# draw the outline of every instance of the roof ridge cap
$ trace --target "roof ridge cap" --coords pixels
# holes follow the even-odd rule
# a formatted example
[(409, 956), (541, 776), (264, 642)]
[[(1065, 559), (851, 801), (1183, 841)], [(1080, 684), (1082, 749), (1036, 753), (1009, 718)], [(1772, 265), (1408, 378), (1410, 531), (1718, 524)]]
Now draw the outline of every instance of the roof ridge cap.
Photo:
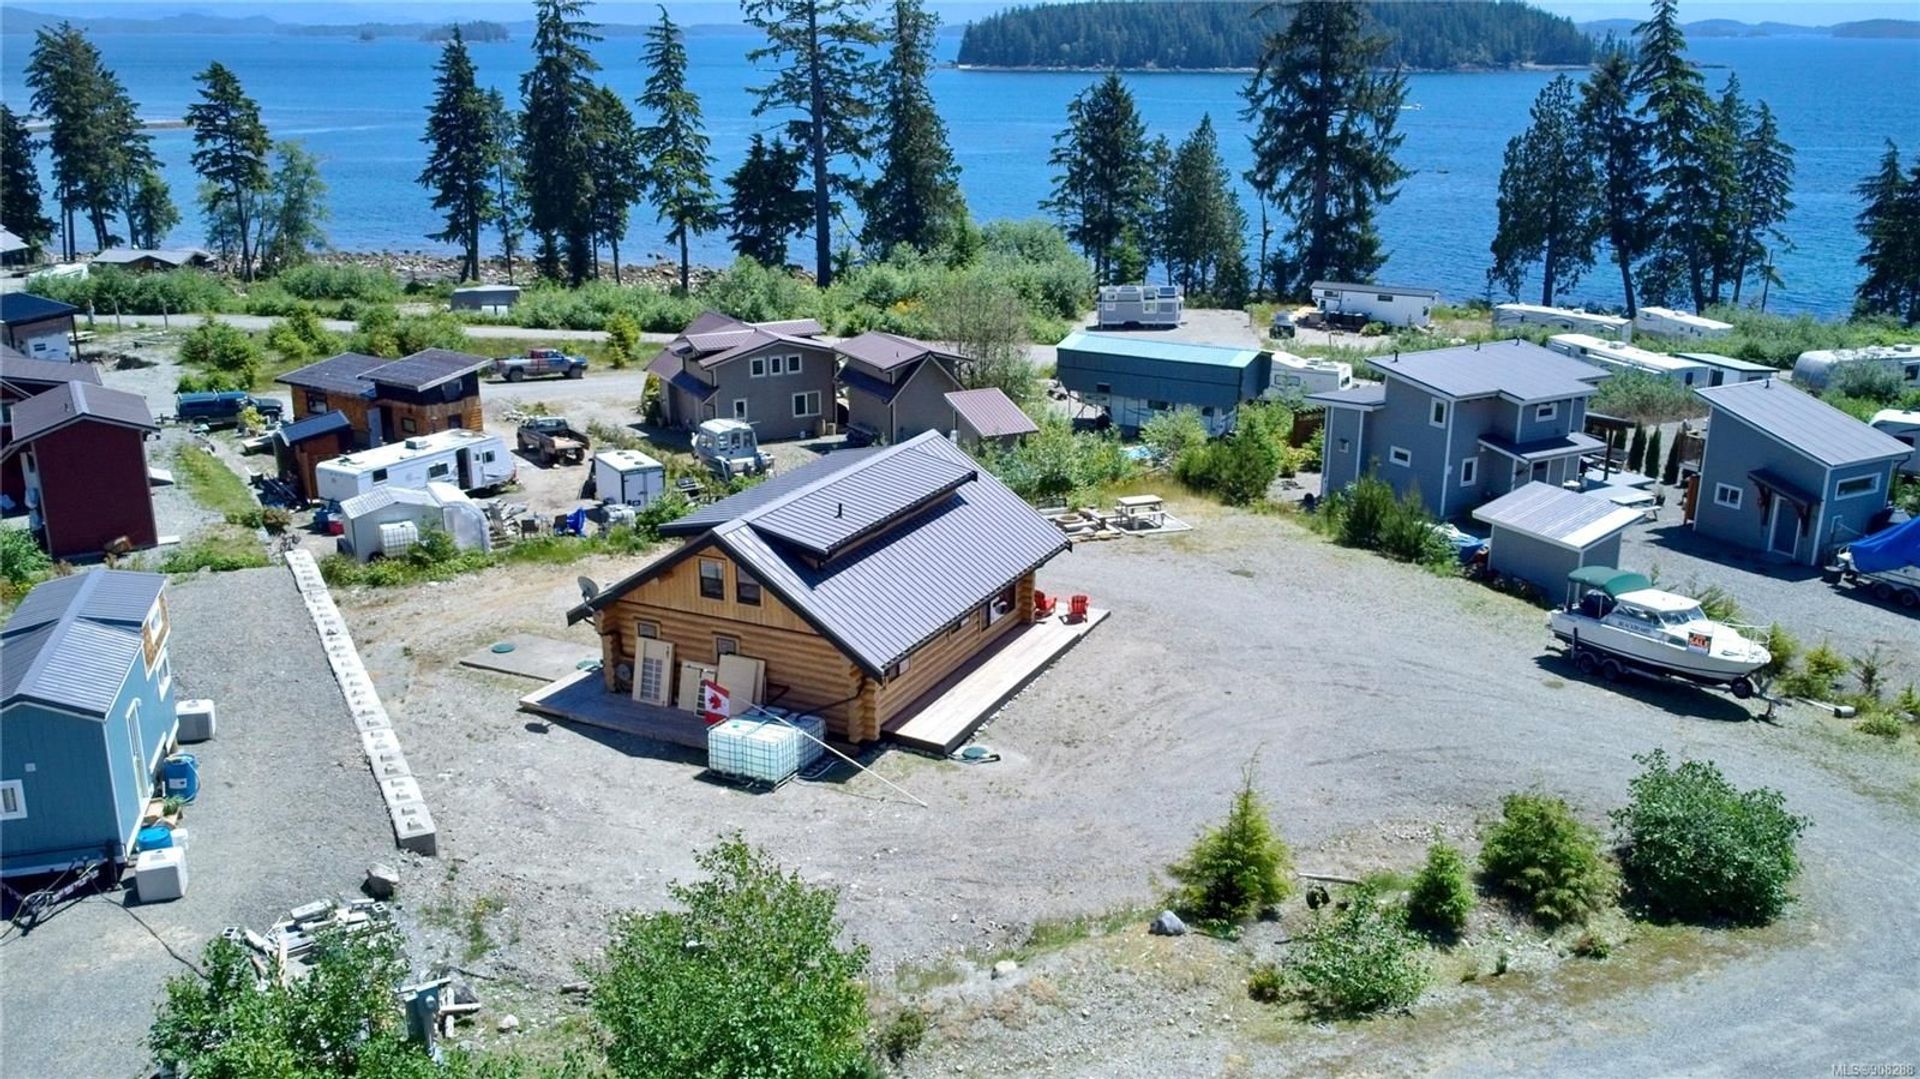
[[(897, 443), (826, 472), (816, 479), (763, 504), (754, 507), (715, 527), (716, 531), (725, 525), (737, 522), (751, 524), (766, 515), (820, 489), (828, 483), (856, 470), (890, 459), (909, 448), (916, 446), (935, 433), (930, 431), (903, 442)], [(830, 453), (824, 460), (831, 460)]]

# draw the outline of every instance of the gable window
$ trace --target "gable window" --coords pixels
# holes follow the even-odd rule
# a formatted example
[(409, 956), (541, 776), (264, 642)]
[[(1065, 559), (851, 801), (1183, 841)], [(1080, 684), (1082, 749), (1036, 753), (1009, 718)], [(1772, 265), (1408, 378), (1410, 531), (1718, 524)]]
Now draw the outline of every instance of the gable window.
[(1874, 474), (1842, 480), (1836, 485), (1836, 498), (1851, 498), (1876, 493), (1879, 489), (1879, 474)]
[(417, 433), (418, 427), (416, 418), (410, 417), (402, 417), (400, 421), (400, 427), (403, 433)]
[(639, 620), (636, 626), (636, 635), (641, 638), (648, 639), (658, 639), (660, 630), (659, 622), (651, 620)]
[(1410, 451), (1401, 447), (1395, 446), (1390, 448), (1389, 459), (1392, 464), (1403, 467), (1410, 467), (1412, 462), (1412, 455)]
[(732, 403), (732, 418), (744, 420), (748, 418), (748, 399), (734, 399)]
[(1717, 506), (1732, 509), (1739, 509), (1743, 501), (1743, 489), (1737, 486), (1723, 483), (1717, 483), (1715, 488), (1714, 501)]
[(699, 592), (702, 597), (712, 599), (725, 599), (725, 566), (721, 561), (702, 559), (699, 564)]
[(1557, 418), (1557, 402), (1546, 402), (1535, 406), (1535, 421), (1547, 421)]
[(786, 373), (792, 375), (800, 374), (802, 370), (802, 357), (799, 355), (791, 355), (786, 358)]
[(1465, 487), (1472, 487), (1477, 481), (1477, 469), (1478, 461), (1477, 457), (1469, 457), (1462, 460), (1460, 464), (1460, 486)]
[(1447, 402), (1436, 399), (1431, 402), (1430, 409), (1430, 425), (1437, 427), (1445, 427), (1447, 420)]
[(716, 661), (721, 657), (729, 655), (737, 655), (739, 647), (737, 638), (724, 635), (716, 635), (714, 639)]
[(773, 356), (768, 358), (768, 362), (769, 366), (768, 371), (770, 375), (778, 376), (784, 373), (785, 356)]
[(794, 417), (811, 417), (820, 415), (820, 391), (808, 391), (794, 394), (792, 400)]
[(1093, 391), (1097, 394), (1112, 394), (1111, 385), (1106, 383), (1096, 383)]
[(764, 377), (767, 373), (767, 362), (765, 358), (761, 357), (755, 357), (750, 360), (750, 376), (755, 378)]
[(24, 795), (23, 780), (9, 780), (0, 783), (0, 820), (22, 819), (28, 816)]
[(743, 571), (736, 571), (736, 601), (742, 604), (757, 606), (761, 604), (762, 589), (759, 582)]

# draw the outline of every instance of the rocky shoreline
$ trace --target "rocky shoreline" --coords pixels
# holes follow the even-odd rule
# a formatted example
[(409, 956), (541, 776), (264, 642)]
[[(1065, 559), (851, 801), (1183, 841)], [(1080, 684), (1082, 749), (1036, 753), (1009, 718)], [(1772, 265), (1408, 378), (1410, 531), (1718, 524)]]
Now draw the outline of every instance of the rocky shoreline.
[[(435, 285), (458, 282), (462, 261), (458, 256), (436, 252), (400, 250), (396, 251), (332, 251), (316, 255), (314, 261), (325, 265), (352, 266), (390, 273), (404, 284)], [(679, 264), (662, 260), (621, 263), (620, 280), (625, 285), (666, 289), (678, 287)], [(516, 256), (510, 276), (505, 258), (494, 256), (481, 262), (481, 282), (530, 284), (535, 278), (531, 260)], [(721, 272), (720, 268), (696, 265), (690, 268), (689, 281), (692, 289), (699, 290)], [(600, 279), (614, 281), (614, 265), (607, 260), (599, 264)]]

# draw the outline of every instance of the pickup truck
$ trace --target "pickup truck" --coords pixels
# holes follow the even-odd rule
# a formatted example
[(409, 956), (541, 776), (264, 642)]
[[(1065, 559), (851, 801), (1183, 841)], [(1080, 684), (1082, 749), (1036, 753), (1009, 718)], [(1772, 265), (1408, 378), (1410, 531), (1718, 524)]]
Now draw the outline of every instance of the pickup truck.
[(176, 395), (175, 416), (181, 423), (203, 423), (214, 426), (236, 423), (241, 413), (248, 408), (254, 408), (269, 423), (281, 421), (284, 406), (279, 401), (268, 398), (256, 398), (244, 391), (220, 391), (216, 392), (189, 392)]
[(491, 370), (494, 376), (510, 382), (518, 382), (530, 377), (557, 376), (573, 379), (583, 377), (590, 362), (583, 356), (567, 354), (556, 348), (533, 348), (523, 356), (494, 358)]
[(534, 417), (521, 422), (517, 432), (517, 447), (536, 458), (543, 467), (551, 467), (556, 461), (569, 464), (583, 463), (590, 444), (590, 437), (571, 426), (566, 419), (559, 417)]

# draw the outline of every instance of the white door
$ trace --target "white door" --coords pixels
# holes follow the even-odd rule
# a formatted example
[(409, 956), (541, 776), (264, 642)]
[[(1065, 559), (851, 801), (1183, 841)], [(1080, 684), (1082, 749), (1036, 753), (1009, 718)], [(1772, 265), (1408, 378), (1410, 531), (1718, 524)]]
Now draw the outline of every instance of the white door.
[(641, 638), (632, 681), (632, 697), (644, 703), (665, 706), (672, 701), (673, 646), (670, 642), (647, 638)]

